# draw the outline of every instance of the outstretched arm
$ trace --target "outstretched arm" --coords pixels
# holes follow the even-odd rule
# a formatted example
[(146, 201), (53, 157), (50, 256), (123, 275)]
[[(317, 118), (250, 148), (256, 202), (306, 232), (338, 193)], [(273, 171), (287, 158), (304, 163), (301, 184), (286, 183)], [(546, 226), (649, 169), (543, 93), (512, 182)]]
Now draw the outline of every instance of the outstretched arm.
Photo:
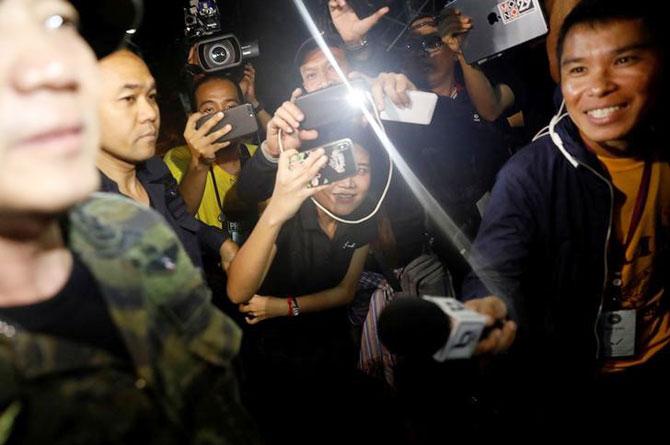
[(275, 188), (269, 203), (251, 234), (234, 258), (228, 270), (228, 283), (227, 288), (229, 297), (233, 303), (243, 303), (249, 301), (261, 286), (276, 254), (275, 242), (284, 223), (293, 217), (305, 200), (322, 190), (325, 186), (308, 188), (308, 184), (325, 164), (327, 160), (323, 150), (319, 149), (302, 163), (289, 164), (290, 158), (299, 152), (292, 150), (285, 151), (280, 155)]

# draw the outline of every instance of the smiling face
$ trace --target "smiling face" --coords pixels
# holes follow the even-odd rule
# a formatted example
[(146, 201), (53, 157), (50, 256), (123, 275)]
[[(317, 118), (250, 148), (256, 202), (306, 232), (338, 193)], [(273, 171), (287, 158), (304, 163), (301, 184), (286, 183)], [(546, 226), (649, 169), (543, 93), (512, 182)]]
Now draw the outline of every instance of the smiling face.
[(353, 150), (354, 158), (357, 165), (357, 173), (353, 176), (334, 183), (328, 187), (316, 194), (315, 197), (323, 206), (333, 213), (340, 216), (345, 216), (350, 214), (360, 206), (367, 195), (371, 182), (371, 171), (370, 158), (368, 152), (359, 145), (355, 144)]
[(114, 158), (130, 163), (142, 162), (152, 157), (155, 153), (156, 142), (160, 125), (160, 118), (155, 81), (147, 66), (139, 57), (128, 51), (120, 50), (106, 57), (99, 63), (102, 76), (102, 98), (99, 109), (101, 124), (101, 145), (103, 150)]
[(561, 87), (567, 110), (578, 128), (585, 143), (592, 148), (602, 148), (609, 152), (624, 153), (629, 147), (631, 138), (647, 121), (650, 112), (653, 108), (662, 66), (660, 53), (652, 45), (641, 20), (612, 20), (604, 23), (576, 25), (566, 36), (561, 59)]
[(64, 210), (85, 197), (97, 187), (99, 178), (93, 165), (98, 143), (98, 125), (96, 112), (98, 81), (98, 73), (93, 53), (76, 31), (77, 13), (68, 2), (57, 0), (1, 0), (0, 6), (0, 118), (0, 221), (6, 215), (32, 213), (53, 214)]

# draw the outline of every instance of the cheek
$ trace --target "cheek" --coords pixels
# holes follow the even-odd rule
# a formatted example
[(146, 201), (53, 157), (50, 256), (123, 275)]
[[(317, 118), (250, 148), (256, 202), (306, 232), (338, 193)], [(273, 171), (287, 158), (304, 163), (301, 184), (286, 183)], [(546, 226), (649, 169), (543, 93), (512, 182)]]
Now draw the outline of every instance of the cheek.
[(571, 80), (561, 82), (561, 90), (562, 94), (566, 101), (573, 100), (578, 93), (582, 88), (578, 82)]
[(366, 175), (361, 177), (361, 176), (357, 177), (355, 181), (360, 194), (364, 197), (368, 192), (370, 188), (371, 182), (371, 178), (369, 174)]
[(571, 80), (561, 82), (561, 91), (567, 110), (571, 114), (579, 114), (578, 103), (586, 87), (582, 82)]
[(657, 79), (649, 72), (643, 72), (636, 76), (632, 76), (625, 81), (627, 88), (631, 91), (636, 92), (638, 96), (642, 96), (644, 98), (653, 99), (656, 93), (660, 90)]
[(133, 132), (133, 122), (131, 110), (128, 107), (116, 106), (117, 104), (102, 106), (99, 115), (99, 119), (101, 144), (106, 148), (114, 148), (121, 149), (128, 144)]

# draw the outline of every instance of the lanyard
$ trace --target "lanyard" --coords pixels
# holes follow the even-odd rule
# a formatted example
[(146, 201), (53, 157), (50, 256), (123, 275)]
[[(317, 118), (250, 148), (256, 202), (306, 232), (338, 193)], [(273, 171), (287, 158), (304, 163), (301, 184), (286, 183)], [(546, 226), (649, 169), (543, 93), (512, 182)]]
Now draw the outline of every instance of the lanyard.
[(651, 180), (652, 162), (646, 160), (644, 167), (639, 189), (636, 200), (627, 235), (624, 240), (623, 247), (622, 245), (623, 251), (624, 261), (626, 260), (625, 255), (631, 243), (635, 233), (642, 219), (648, 196)]
[(220, 210), (220, 213), (218, 219), (221, 224), (223, 229), (224, 218), (223, 203), (219, 192), (218, 186), (213, 168), (213, 166), (210, 166), (209, 172), (211, 176), (218, 206)]

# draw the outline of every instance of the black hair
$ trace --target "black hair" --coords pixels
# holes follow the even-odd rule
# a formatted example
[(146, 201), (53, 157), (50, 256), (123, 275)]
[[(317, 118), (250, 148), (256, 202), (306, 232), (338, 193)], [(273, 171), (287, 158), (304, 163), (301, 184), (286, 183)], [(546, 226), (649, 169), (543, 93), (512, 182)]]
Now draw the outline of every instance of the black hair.
[[(310, 52), (319, 48), (318, 44), (314, 38), (310, 37), (303, 42), (299, 47), (294, 57), (294, 65), (297, 69), (304, 64), (305, 59)], [(340, 37), (332, 34), (325, 33), (321, 35), (329, 48), (344, 49), (344, 44)]]
[(557, 55), (559, 63), (563, 54), (565, 40), (568, 34), (574, 27), (584, 24), (592, 26), (618, 20), (641, 20), (651, 39), (651, 44), (661, 49), (660, 21), (665, 18), (660, 5), (666, 2), (654, 0), (639, 0), (634, 3), (621, 0), (581, 0), (566, 17), (560, 29), (557, 44)]
[(122, 40), (118, 50), (124, 50), (129, 52), (135, 55), (141, 59), (146, 63), (144, 55), (142, 48), (138, 45), (132, 40), (132, 36), (126, 35)]
[(354, 143), (362, 147), (368, 154), (370, 162), (371, 174), (371, 181), (368, 196), (370, 202), (376, 203), (380, 196), (387, 180), (388, 172), (388, 155), (373, 130), (369, 125), (364, 125), (358, 124), (351, 127), (350, 137)]
[(239, 103), (243, 103), (245, 99), (244, 100), (244, 95), (238, 83), (232, 76), (225, 73), (219, 72), (215, 72), (213, 73), (209, 73), (200, 78), (195, 81), (191, 90), (190, 98), (192, 111), (197, 113), (197, 106), (196, 93), (199, 88), (206, 83), (213, 80), (220, 80), (229, 82), (234, 85), (235, 89), (237, 93)]

